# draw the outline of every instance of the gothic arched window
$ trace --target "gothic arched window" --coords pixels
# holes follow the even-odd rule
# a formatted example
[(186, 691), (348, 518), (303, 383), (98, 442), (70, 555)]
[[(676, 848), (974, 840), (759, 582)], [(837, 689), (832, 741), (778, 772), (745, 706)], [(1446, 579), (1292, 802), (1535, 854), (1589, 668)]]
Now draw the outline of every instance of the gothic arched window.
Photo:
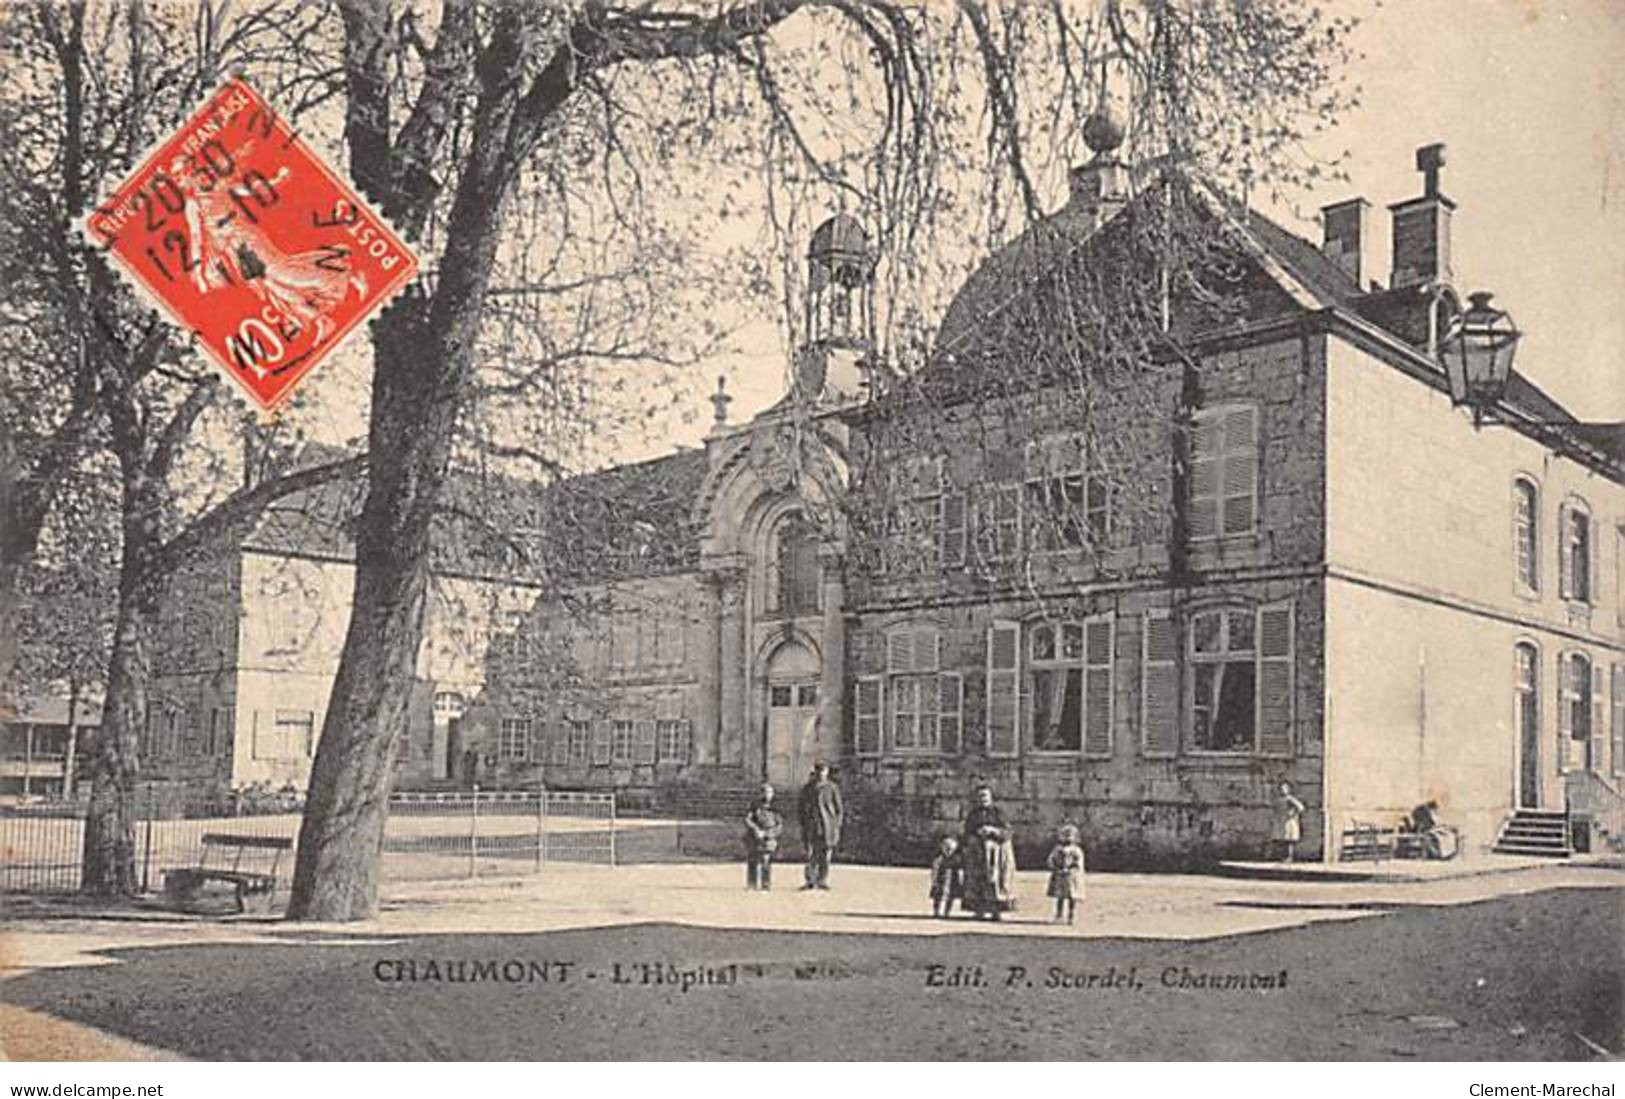
[(784, 520), (778, 528), (775, 551), (774, 609), (785, 615), (798, 615), (819, 611), (819, 571), (816, 542), (810, 529), (800, 515), (792, 515)]

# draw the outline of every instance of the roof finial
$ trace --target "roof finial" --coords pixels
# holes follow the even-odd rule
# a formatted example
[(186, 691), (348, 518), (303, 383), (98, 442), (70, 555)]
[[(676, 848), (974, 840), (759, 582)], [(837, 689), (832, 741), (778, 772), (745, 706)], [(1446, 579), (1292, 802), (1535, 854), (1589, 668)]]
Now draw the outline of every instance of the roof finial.
[(721, 427), (726, 425), (728, 416), (727, 410), (730, 403), (733, 399), (731, 395), (726, 392), (726, 376), (719, 376), (716, 390), (709, 399), (713, 405), (715, 426)]

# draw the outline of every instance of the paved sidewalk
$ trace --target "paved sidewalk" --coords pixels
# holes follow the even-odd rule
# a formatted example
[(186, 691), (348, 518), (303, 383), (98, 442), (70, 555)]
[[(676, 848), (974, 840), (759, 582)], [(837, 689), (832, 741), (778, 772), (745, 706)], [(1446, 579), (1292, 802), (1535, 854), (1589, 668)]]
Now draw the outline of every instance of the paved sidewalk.
[(1052, 925), (1042, 871), (1017, 875), (1018, 910), (999, 923), (930, 918), (925, 870), (837, 865), (831, 891), (799, 891), (799, 865), (781, 866), (778, 889), (766, 894), (745, 890), (741, 865), (704, 863), (619, 867), (550, 866), (539, 876), (514, 879), (399, 884), (387, 891), (383, 911), (373, 920), (344, 924), (291, 924), (272, 918), (203, 919), (147, 910), (100, 918), (79, 915), (75, 906), (13, 903), (0, 957), (0, 978), (45, 967), (108, 963), (104, 950), (126, 947), (235, 942), (353, 945), (358, 938), (388, 941), (401, 936), (479, 932), (517, 933), (649, 923), (675, 923), (699, 927), (911, 935), (982, 934), (1171, 940), (1211, 939), (1331, 920), (1359, 919), (1399, 907), (1459, 904), (1556, 888), (1625, 887), (1625, 870), (1545, 865), (1512, 873), (1448, 877), (1425, 882), (1259, 881), (1200, 875), (1090, 874), (1075, 926)]

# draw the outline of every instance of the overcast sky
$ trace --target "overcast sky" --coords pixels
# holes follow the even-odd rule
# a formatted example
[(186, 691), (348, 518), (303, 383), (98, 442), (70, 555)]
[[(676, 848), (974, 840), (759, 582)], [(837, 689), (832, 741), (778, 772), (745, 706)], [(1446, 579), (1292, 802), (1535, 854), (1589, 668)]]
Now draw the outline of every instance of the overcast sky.
[[(1320, 206), (1360, 194), (1373, 204), (1370, 227), (1381, 240), (1385, 266), (1389, 204), (1420, 195), (1421, 180), (1413, 165), (1416, 147), (1438, 141), (1448, 146), (1442, 190), (1458, 204), (1454, 224), (1454, 269), (1459, 290), (1490, 289), (1526, 334), (1516, 365), (1584, 420), (1625, 420), (1625, 128), (1625, 80), (1618, 71), (1625, 54), (1625, 0), (1392, 0), (1384, 4), (1335, 0), (1321, 6), (1363, 16), (1353, 44), (1364, 55), (1350, 74), (1363, 100), (1316, 153), (1347, 152), (1348, 181), (1296, 199), (1295, 208), (1268, 211), (1317, 244), (1320, 228), (1311, 219)], [(777, 400), (785, 385), (783, 338), (771, 317), (742, 333), (742, 354), (726, 363), (736, 422)], [(707, 414), (666, 441), (649, 439), (639, 453), (659, 452), (674, 442), (698, 444), (710, 419)]]

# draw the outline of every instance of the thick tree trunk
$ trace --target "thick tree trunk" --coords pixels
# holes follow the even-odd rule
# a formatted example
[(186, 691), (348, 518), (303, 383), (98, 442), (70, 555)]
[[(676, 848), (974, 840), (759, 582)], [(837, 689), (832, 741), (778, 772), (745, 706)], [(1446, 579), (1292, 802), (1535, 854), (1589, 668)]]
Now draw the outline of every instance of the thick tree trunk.
[(152, 559), (160, 543), (158, 523), (161, 499), (137, 461), (132, 461), (125, 469), (122, 507), (124, 516), (118, 601), (101, 727), (86, 743), (85, 764), (77, 778), (91, 782), (81, 861), (81, 891), (104, 896), (133, 895), (137, 890), (134, 833), (134, 791), (139, 768), (139, 736), (147, 724), (150, 665), (146, 641), (157, 604)]
[(134, 831), (134, 790), (139, 768), (139, 733), (146, 725), (148, 708), (147, 685), (150, 672), (145, 641), (147, 622), (145, 601), (133, 583), (122, 581), (101, 727), (87, 739), (84, 764), (77, 777), (81, 784), (88, 778), (90, 789), (81, 863), (81, 890), (101, 896), (132, 895), (137, 891)]
[[(524, 84), (508, 76), (517, 44), (499, 34), (490, 63), (478, 74), (483, 86), (474, 120), (471, 150), (459, 173), (433, 297), (398, 302), (373, 325), (374, 351), (368, 486), (356, 538), (356, 582), (351, 618), (312, 771), (287, 915), (289, 919), (352, 920), (369, 918), (377, 909), (379, 862), (397, 742), (402, 734), (421, 635), (432, 519), (446, 474), (454, 428), (470, 383), (483, 302), (499, 243), (502, 203), (528, 150), (514, 130)], [(351, 111), (352, 171), (358, 179), (389, 180), (396, 174), (385, 159), (395, 153)], [(352, 81), (351, 95), (367, 95), (366, 81)], [(349, 31), (364, 40), (369, 28), (358, 24)]]
[[(448, 255), (436, 308), (413, 309), (402, 303), (374, 326), (376, 370), (370, 432), (368, 489), (356, 535), (356, 581), (349, 625), (314, 762), (300, 833), (288, 919), (357, 920), (374, 915), (378, 900), (378, 871), (395, 755), (403, 731), (421, 636), (428, 572), (431, 522), (449, 461), (452, 431), (469, 374), (485, 276), (449, 288), (445, 282), (457, 273)], [(495, 251), (495, 213), (492, 209), (486, 248)], [(457, 308), (444, 308), (450, 289), (461, 289)]]

